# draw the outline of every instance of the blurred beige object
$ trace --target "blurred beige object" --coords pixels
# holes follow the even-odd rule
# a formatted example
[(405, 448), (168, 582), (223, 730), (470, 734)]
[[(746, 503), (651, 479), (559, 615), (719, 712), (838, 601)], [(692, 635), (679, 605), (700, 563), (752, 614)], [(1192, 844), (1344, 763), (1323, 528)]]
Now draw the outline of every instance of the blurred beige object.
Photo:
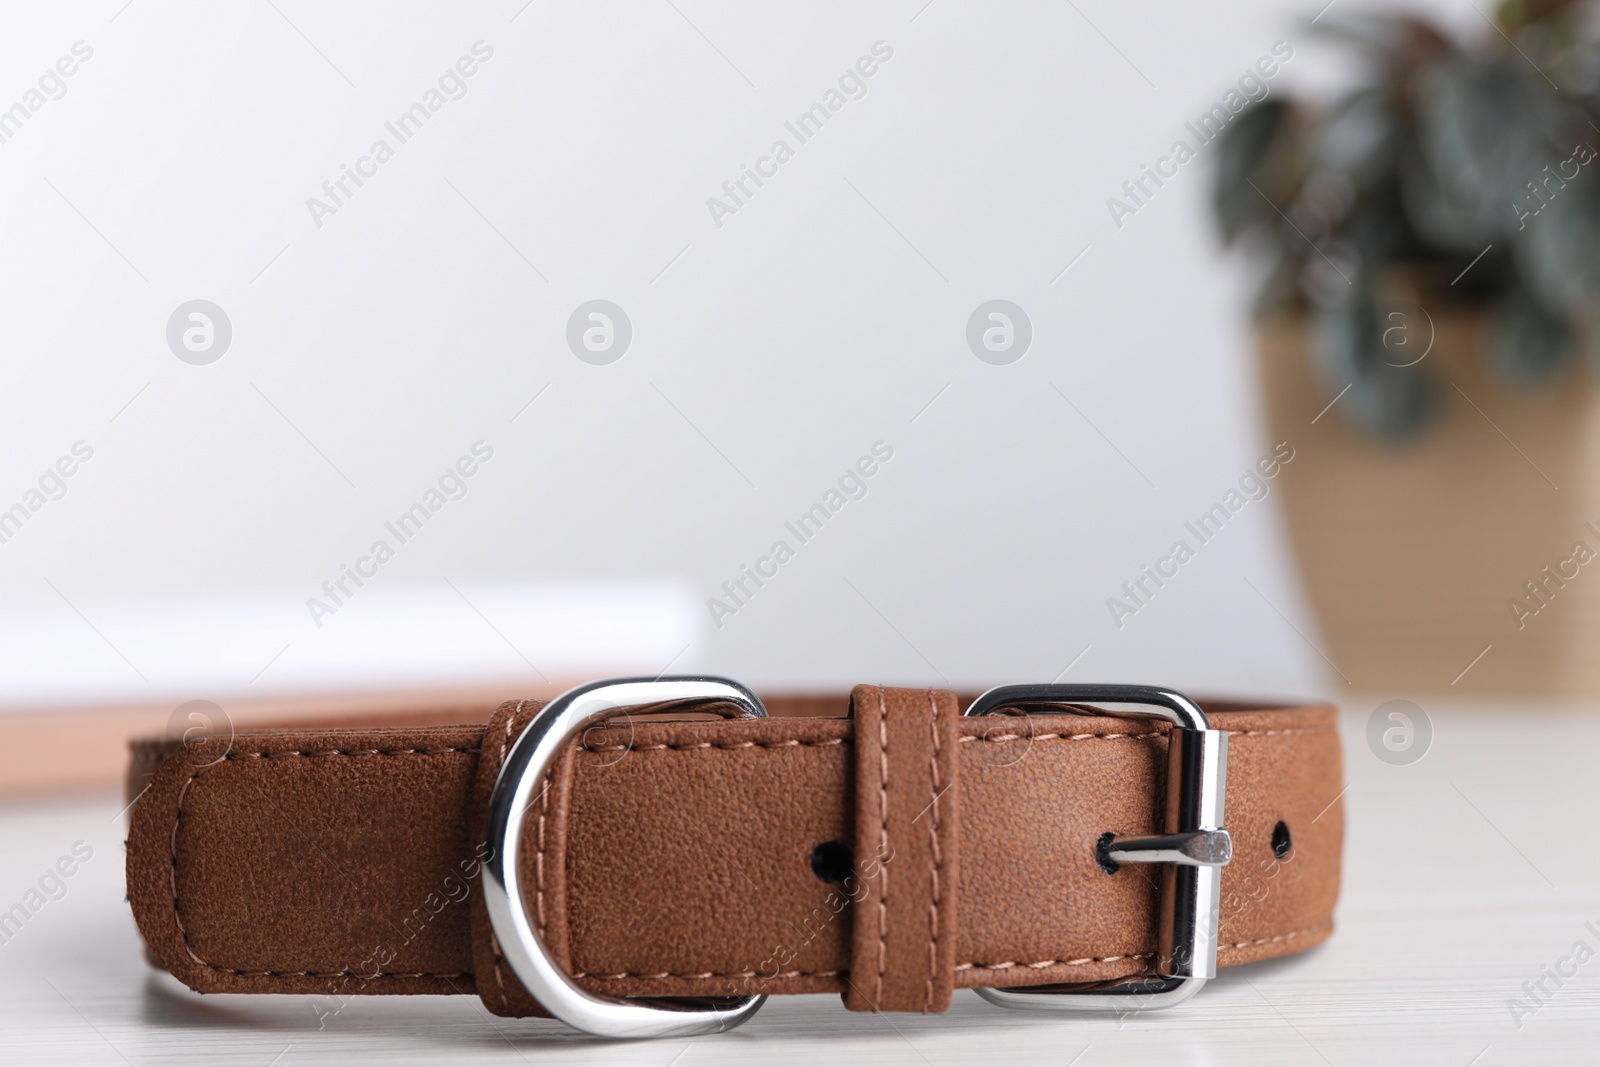
[(1296, 451), (1279, 484), (1293, 550), (1321, 632), (1319, 647), (1345, 680), (1361, 689), (1402, 694), (1432, 691), (1482, 691), (1600, 695), (1600, 400), (1579, 369), (1542, 388), (1515, 389), (1493, 379), (1484, 357), (1482, 320), (1466, 312), (1433, 312), (1435, 342), (1426, 362), (1439, 388), (1440, 412), (1413, 442), (1386, 446), (1349, 427), (1314, 380), (1305, 322), (1287, 317), (1260, 324), (1257, 351), (1270, 440), (1290, 442)]
[[(105, 787), (121, 781), (127, 770), (129, 741), (134, 737), (165, 734), (179, 737), (187, 721), (173, 725), (173, 704), (13, 710), (0, 714), (0, 796), (37, 791)], [(513, 698), (548, 698), (565, 686), (515, 685), (423, 689), (227, 702), (217, 706), (227, 719), (207, 728), (243, 730), (327, 721), (416, 725), (484, 722), (502, 700)]]

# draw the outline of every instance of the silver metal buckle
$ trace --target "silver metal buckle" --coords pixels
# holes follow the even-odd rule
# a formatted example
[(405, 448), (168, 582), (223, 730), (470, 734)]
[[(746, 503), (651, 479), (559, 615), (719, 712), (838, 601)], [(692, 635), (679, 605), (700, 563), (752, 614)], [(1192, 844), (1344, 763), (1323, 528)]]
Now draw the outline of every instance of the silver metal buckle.
[(759, 698), (736, 682), (717, 677), (619, 678), (572, 688), (544, 707), (508, 751), (489, 802), (486, 841), (492, 851), (484, 863), (483, 889), (489, 917), (503, 954), (524, 986), (553, 1016), (572, 1027), (597, 1036), (623, 1038), (690, 1036), (729, 1030), (748, 1020), (765, 1002), (765, 995), (736, 998), (729, 1003), (698, 1001), (685, 1004), (664, 999), (626, 1000), (599, 997), (579, 987), (554, 963), (538, 937), (523, 901), (518, 862), (522, 827), (538, 787), (555, 758), (585, 728), (630, 707), (670, 700), (726, 701), (739, 707), (746, 717), (767, 717)]
[(989, 690), (972, 703), (965, 715), (985, 715), (1002, 706), (1021, 705), (1028, 714), (1060, 713), (1056, 707), (1033, 709), (1028, 704), (1131, 704), (1141, 709), (1092, 709), (1109, 716), (1159, 718), (1170, 722), (1164, 835), (1156, 837), (1111, 840), (1104, 853), (1114, 863), (1165, 863), (1155, 974), (1108, 983), (976, 990), (984, 999), (1007, 1008), (1050, 1011), (1111, 1010), (1122, 1012), (1167, 1008), (1188, 999), (1216, 974), (1221, 870), (1232, 859), (1231, 839), (1222, 825), (1226, 783), (1227, 733), (1210, 729), (1206, 716), (1193, 701), (1176, 692), (1154, 687), (1117, 685), (1039, 684), (1003, 686)]

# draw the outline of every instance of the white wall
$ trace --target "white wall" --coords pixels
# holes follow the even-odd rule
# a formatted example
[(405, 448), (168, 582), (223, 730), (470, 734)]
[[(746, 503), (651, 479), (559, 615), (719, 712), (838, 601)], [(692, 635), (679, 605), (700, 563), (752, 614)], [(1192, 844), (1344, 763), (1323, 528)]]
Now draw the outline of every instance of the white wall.
[[(328, 651), (375, 624), (373, 604), (450, 602), (448, 586), (539, 600), (550, 583), (639, 583), (640, 604), (672, 603), (654, 640), (627, 646), (642, 667), (688, 625), (695, 643), (680, 662), (764, 685), (1049, 680), (1083, 652), (1068, 676), (1235, 690), (1320, 690), (1328, 686), (1282, 539), (1272, 498), (1249, 507), (1119, 631), (1105, 604), (1268, 449), (1253, 400), (1240, 270), (1222, 258), (1203, 209), (1209, 160), (1191, 162), (1119, 229), (1105, 204), (1278, 39), (1297, 49), (1272, 91), (1327, 69), (1301, 24), (1321, 5), (1152, 3), (787, 5), (776, 11), (702, 0), (624, 4), (319, 5), (289, 0), (228, 6), (112, 0), (91, 6), (8, 6), (0, 30), (0, 107), (10, 106), (80, 39), (94, 54), (1, 148), (0, 508), (12, 504), (79, 439), (94, 455), (0, 550), (0, 595), (12, 639), (0, 651), (0, 703), (39, 701), (42, 661), (74, 692), (184, 698), (241, 689), (285, 646), (261, 685), (338, 684)], [(350, 604), (317, 628), (305, 603), (478, 440), (494, 455)], [(736, 614), (713, 627), (703, 601), (786, 534), (783, 528), (880, 439), (894, 458)], [(413, 677), (492, 662), (508, 677), (526, 670), (516, 653), (458, 601), (403, 651)], [(1033, 322), (1032, 348), (1008, 367), (980, 363), (964, 340), (968, 314), (992, 297), (1016, 301)], [(615, 301), (632, 320), (632, 347), (611, 366), (582, 363), (563, 340), (569, 313), (594, 297)], [(234, 338), (216, 363), (189, 366), (167, 348), (168, 316), (195, 297), (223, 307)], [(894, 54), (808, 144), (784, 129), (880, 40)], [(480, 40), (494, 54), (405, 145), (384, 129)], [(705, 202), (781, 137), (796, 154), (719, 228)], [(382, 137), (396, 153), (319, 228), (306, 202)], [(586, 663), (548, 635), (558, 600), (512, 636), (528, 660)], [(193, 635), (209, 628), (231, 635), (222, 661)]]

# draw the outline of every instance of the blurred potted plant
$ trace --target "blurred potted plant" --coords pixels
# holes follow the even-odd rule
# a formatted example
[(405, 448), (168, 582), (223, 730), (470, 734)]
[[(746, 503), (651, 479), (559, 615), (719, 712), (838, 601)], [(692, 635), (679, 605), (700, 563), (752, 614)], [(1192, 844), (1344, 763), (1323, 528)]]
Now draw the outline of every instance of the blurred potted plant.
[(1364, 75), (1352, 89), (1323, 108), (1269, 97), (1241, 113), (1219, 140), (1213, 206), (1225, 242), (1243, 247), (1260, 276), (1256, 302), (1261, 382), (1272, 439), (1294, 442), (1298, 453), (1282, 487), (1290, 535), (1332, 664), (1350, 683), (1369, 689), (1490, 689), (1594, 694), (1600, 688), (1600, 568), (1585, 565), (1600, 554), (1600, 414), (1585, 364), (1600, 364), (1600, 51), (1592, 5), (1566, 0), (1504, 2), (1478, 40), (1464, 46), (1424, 20), (1400, 16), (1322, 17), (1315, 29), (1333, 35), (1360, 58)]

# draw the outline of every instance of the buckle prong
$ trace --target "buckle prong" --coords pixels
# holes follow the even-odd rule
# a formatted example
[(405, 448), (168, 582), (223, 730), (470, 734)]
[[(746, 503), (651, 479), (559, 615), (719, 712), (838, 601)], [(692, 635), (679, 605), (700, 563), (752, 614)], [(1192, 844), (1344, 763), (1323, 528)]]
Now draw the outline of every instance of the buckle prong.
[(1224, 829), (1216, 829), (1138, 838), (1118, 838), (1107, 844), (1106, 855), (1117, 864), (1136, 863), (1150, 864), (1169, 863), (1200, 867), (1226, 867), (1232, 858), (1232, 844), (1230, 834)]

